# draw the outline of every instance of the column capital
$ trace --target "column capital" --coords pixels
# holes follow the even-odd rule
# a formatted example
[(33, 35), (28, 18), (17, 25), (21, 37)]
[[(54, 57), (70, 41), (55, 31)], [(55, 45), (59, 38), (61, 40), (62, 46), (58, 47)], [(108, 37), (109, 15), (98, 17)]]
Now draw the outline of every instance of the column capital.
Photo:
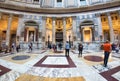
[(76, 16), (72, 16), (72, 19), (76, 19)]
[(53, 20), (57, 19), (55, 18), (57, 17), (52, 17)]
[(13, 16), (13, 14), (9, 14), (8, 17), (8, 18), (12, 18)]
[(48, 18), (44, 16), (43, 17), (42, 15), (42, 19), (45, 20)]
[(19, 18), (21, 18), (25, 16), (21, 14), (20, 15), (19, 13)]
[(100, 13), (96, 13), (95, 15), (96, 17), (100, 17), (102, 15)]
[(110, 12), (105, 13), (108, 15), (106, 16), (111, 16), (110, 13)]
[(62, 20), (65, 20), (66, 18), (67, 17), (63, 17)]

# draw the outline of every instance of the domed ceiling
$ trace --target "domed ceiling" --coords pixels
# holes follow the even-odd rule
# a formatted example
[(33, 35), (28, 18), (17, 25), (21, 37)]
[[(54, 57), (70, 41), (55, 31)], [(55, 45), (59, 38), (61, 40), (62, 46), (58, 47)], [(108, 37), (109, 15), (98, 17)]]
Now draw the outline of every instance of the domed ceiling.
[(0, 0), (0, 2), (5, 2), (9, 4), (19, 5), (22, 6), (26, 6), (38, 8), (78, 8), (79, 7), (91, 5), (107, 3), (115, 1), (120, 1), (118, 0)]
[(77, 13), (86, 12), (99, 10), (108, 9), (116, 7), (120, 7), (120, 0), (0, 0), (0, 9), (7, 9), (16, 11), (25, 12), (35, 13), (44, 14), (64, 14)]

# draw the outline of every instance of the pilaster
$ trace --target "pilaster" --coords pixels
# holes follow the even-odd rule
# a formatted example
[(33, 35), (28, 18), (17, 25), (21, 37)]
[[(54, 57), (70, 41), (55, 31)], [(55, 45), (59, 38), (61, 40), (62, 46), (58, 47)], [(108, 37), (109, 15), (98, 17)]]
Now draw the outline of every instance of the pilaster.
[[(103, 41), (102, 36), (103, 35), (102, 26), (101, 18), (100, 14), (95, 14), (98, 24), (97, 23), (98, 27), (98, 35), (99, 41)], [(96, 27), (96, 26), (95, 25), (95, 27)]]
[(110, 30), (110, 41), (113, 42), (114, 42), (114, 32), (113, 28), (112, 21), (110, 13), (107, 13), (108, 19), (108, 23)]
[(46, 34), (46, 17), (42, 17), (42, 39), (43, 45), (42, 43), (43, 48), (45, 48), (45, 44)]

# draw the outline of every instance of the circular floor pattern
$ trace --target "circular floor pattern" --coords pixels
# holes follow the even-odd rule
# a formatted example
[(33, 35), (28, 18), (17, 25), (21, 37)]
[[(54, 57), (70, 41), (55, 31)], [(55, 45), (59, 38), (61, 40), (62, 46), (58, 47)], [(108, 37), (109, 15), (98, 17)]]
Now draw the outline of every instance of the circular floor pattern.
[(26, 55), (23, 55), (19, 56), (15, 56), (11, 58), (14, 60), (24, 60), (30, 58), (30, 56)]
[(98, 56), (88, 55), (90, 56), (86, 56), (83, 58), (89, 61), (98, 62), (104, 61), (103, 60), (103, 58), (99, 56)]

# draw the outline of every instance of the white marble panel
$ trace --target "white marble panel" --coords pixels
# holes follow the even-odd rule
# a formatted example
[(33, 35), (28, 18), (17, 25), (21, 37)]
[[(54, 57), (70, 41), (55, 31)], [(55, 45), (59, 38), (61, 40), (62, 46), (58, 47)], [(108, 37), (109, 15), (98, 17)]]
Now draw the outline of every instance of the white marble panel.
[(66, 57), (48, 57), (41, 63), (44, 64), (57, 65), (68, 65), (68, 61), (67, 61)]
[(119, 81), (120, 81), (120, 71), (112, 75), (113, 77)]

